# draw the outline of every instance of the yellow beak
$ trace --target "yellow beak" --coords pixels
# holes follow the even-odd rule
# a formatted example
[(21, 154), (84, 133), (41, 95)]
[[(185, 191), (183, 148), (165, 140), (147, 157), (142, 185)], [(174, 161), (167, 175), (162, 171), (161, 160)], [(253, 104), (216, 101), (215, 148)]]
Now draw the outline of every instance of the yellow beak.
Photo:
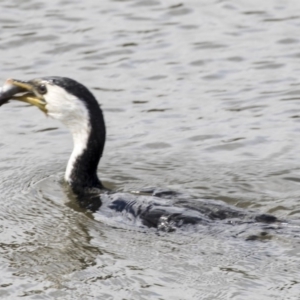
[(28, 103), (37, 107), (44, 112), (47, 113), (46, 107), (46, 103), (42, 95), (38, 94), (35, 89), (34, 85), (28, 82), (19, 81), (14, 79), (11, 79), (11, 84), (20, 88), (24, 90), (24, 91), (28, 91), (28, 93), (18, 96), (12, 96), (12, 99)]

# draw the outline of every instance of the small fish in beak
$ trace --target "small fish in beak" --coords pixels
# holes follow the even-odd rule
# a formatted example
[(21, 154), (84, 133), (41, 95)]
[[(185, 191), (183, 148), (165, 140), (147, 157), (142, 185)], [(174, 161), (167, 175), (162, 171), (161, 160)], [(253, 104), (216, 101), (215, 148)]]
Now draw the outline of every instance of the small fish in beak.
[(5, 83), (1, 88), (0, 86), (0, 106), (6, 103), (11, 99), (17, 94), (20, 93), (24, 93), (26, 90), (13, 84), (13, 79), (7, 79)]

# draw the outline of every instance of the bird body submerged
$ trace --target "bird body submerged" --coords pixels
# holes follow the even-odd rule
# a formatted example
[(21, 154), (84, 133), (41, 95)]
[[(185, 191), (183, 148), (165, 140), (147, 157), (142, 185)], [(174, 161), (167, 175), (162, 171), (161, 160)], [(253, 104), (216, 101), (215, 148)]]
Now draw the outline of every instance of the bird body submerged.
[[(106, 135), (105, 125), (102, 111), (97, 101), (90, 91), (83, 85), (71, 79), (62, 77), (46, 77), (27, 81), (23, 81), (12, 79), (8, 79), (0, 91), (0, 105), (6, 103), (9, 99), (22, 101), (34, 105), (51, 117), (60, 121), (70, 130), (73, 138), (74, 147), (65, 172), (65, 178), (77, 198), (80, 205), (93, 211), (100, 209), (109, 209), (116, 212), (129, 214), (134, 218), (139, 218), (145, 226), (169, 230), (187, 224), (203, 224), (215, 219), (239, 218), (242, 223), (246, 215), (239, 210), (224, 205), (200, 206), (199, 202), (193, 204), (185, 202), (175, 206), (164, 199), (158, 197), (137, 196), (108, 192), (104, 193), (105, 189), (97, 175), (97, 167), (103, 152)], [(277, 218), (267, 215), (253, 216), (253, 220), (265, 222), (274, 222)]]

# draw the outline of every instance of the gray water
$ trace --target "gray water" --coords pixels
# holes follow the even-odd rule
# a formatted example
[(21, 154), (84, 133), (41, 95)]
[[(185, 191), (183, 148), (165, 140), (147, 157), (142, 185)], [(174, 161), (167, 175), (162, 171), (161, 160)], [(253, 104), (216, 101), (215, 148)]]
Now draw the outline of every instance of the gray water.
[[(173, 233), (161, 233), (126, 224), (118, 217), (111, 219), (79, 209), (66, 191), (63, 174), (72, 146), (71, 136), (62, 125), (46, 117), (36, 108), (14, 102), (0, 107), (0, 252), (0, 298), (5, 299), (231, 299), (300, 299), (300, 225), (299, 220), (300, 174), (300, 38), (300, 1), (188, 0), (183, 2), (151, 0), (99, 1), (42, 1), (0, 0), (0, 78), (3, 83), (8, 78), (28, 79), (51, 75), (72, 77), (90, 88), (101, 104), (105, 115), (108, 136), (104, 156), (99, 167), (99, 175), (106, 186), (121, 192), (137, 191), (150, 187), (174, 190), (195, 201), (211, 201), (234, 206), (247, 212), (270, 213), (289, 223), (265, 229), (255, 224), (242, 228), (221, 224)], [(260, 239), (253, 241), (246, 240), (250, 234), (262, 235)]]

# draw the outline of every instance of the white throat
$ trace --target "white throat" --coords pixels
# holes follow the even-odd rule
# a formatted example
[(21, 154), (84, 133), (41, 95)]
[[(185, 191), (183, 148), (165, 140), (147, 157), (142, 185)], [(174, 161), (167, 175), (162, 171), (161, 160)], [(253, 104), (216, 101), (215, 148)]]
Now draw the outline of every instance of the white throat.
[(49, 116), (53, 118), (61, 121), (70, 131), (73, 137), (74, 148), (68, 163), (65, 174), (65, 180), (69, 183), (71, 183), (71, 177), (74, 166), (78, 157), (83, 154), (87, 146), (91, 130), (89, 112), (83, 101), (82, 101), (75, 96), (69, 93), (60, 87), (48, 84), (48, 93), (44, 96), (47, 103), (46, 107)]
[(77, 158), (83, 154), (87, 147), (88, 139), (90, 134), (90, 130), (81, 130), (83, 131), (73, 133), (73, 144), (74, 144), (72, 153), (69, 159), (66, 170), (65, 175), (65, 179), (70, 185), (71, 183), (71, 177), (72, 171), (76, 162)]

